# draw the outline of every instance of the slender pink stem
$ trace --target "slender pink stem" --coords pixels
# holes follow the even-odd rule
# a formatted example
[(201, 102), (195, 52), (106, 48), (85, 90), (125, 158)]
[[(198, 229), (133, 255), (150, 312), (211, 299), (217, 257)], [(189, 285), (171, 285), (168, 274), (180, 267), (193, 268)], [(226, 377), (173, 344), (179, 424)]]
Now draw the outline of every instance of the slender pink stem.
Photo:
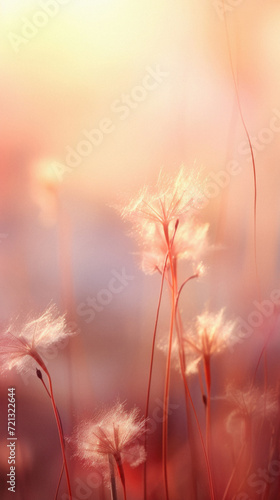
[[(36, 369), (36, 372), (38, 377), (41, 381), (45, 390), (50, 398), (51, 400), (51, 395), (43, 379), (41, 371), (38, 369)], [(64, 464), (63, 462), (62, 466), (56, 490), (55, 499), (56, 500), (57, 500), (59, 491), (59, 489), (61, 482), (64, 470)], [(58, 414), (61, 426), (62, 428), (61, 419), (58, 411)]]
[(124, 471), (122, 463), (121, 458), (118, 458), (116, 461), (119, 474), (123, 488), (124, 498), (124, 500), (127, 500), (126, 485)]
[(172, 290), (171, 311), (169, 337), (168, 351), (166, 364), (165, 385), (164, 392), (163, 415), (162, 440), (163, 474), (166, 500), (169, 500), (168, 473), (167, 475), (167, 456), (168, 452), (167, 448), (168, 440), (168, 408), (169, 400), (170, 380), (171, 360), (172, 346), (174, 323), (176, 315), (176, 306), (177, 284), (177, 279), (173, 259), (172, 247), (179, 222), (177, 219), (175, 226), (175, 228), (172, 240), (169, 239), (168, 226), (164, 227), (164, 232), (168, 250), (168, 258), (170, 266)]
[[(186, 398), (190, 401), (194, 415), (197, 426), (200, 439), (202, 447), (205, 460), (208, 478), (210, 496), (211, 500), (215, 500), (214, 488), (213, 484), (212, 473), (211, 469), (208, 455), (204, 441), (202, 433), (201, 428), (197, 414), (190, 392), (185, 373), (184, 350), (183, 346), (183, 342), (181, 332), (178, 339), (179, 341), (179, 356), (181, 372), (185, 390)], [(186, 280), (180, 288), (177, 295), (176, 304), (176, 310), (178, 313), (178, 305), (181, 292), (186, 283), (198, 275), (193, 275)]]
[(168, 351), (167, 358), (166, 368), (165, 383), (164, 396), (163, 419), (163, 438), (162, 443), (163, 465), (163, 471), (166, 500), (169, 500), (168, 480), (167, 471), (167, 452), (168, 430), (168, 405), (169, 401), (170, 379), (171, 357), (172, 350), (173, 330), (174, 321), (175, 317), (175, 289), (173, 283), (172, 292), (172, 305), (170, 322), (169, 339)]
[[(195, 500), (197, 499), (197, 477), (196, 470), (197, 466), (196, 455), (197, 457), (196, 450), (193, 434), (193, 430), (191, 417), (190, 410), (190, 404), (188, 394), (184, 387), (186, 409), (187, 423), (188, 435), (190, 450), (192, 458), (191, 462), (189, 466), (192, 483), (192, 495)], [(175, 308), (176, 316), (175, 322), (178, 342), (179, 350), (179, 354), (180, 368), (182, 379), (184, 385), (184, 379), (186, 376), (186, 371), (184, 351), (183, 342), (182, 330), (183, 330), (181, 317), (180, 312), (178, 308), (179, 299), (182, 291), (185, 285), (192, 279), (198, 277), (198, 274), (195, 274), (184, 281), (177, 292)]]
[(110, 454), (108, 457), (109, 463), (110, 474), (111, 492), (112, 500), (118, 500), (117, 495), (116, 481), (115, 476), (114, 459), (113, 455)]
[(58, 498), (58, 495), (61, 482), (64, 470), (64, 464), (63, 462), (61, 469), (59, 478), (58, 482), (55, 496), (55, 500), (59, 499)]
[(254, 197), (253, 206), (253, 214), (254, 220), (253, 224), (254, 240), (254, 262), (256, 278), (256, 281), (259, 299), (261, 298), (260, 283), (258, 267), (257, 258), (257, 179), (255, 159), (251, 140), (250, 136), (245, 120), (240, 100), (239, 92), (236, 75), (234, 70), (231, 49), (229, 37), (229, 32), (226, 15), (225, 8), (224, 0), (222, 0), (223, 11), (224, 15), (227, 45), (228, 49), (231, 72), (233, 81), (236, 99), (240, 117), (249, 146), (252, 164), (253, 172)]
[[(146, 401), (145, 416), (145, 425), (144, 444), (145, 452), (147, 456), (147, 430), (148, 420), (147, 420), (149, 412), (150, 394), (151, 388), (152, 374), (153, 368), (154, 356), (156, 337), (160, 308), (162, 297), (164, 281), (168, 255), (167, 253), (165, 260), (162, 275), (160, 289), (159, 298), (157, 307), (155, 323), (154, 327), (152, 344), (150, 364), (149, 373), (147, 393)], [(144, 477), (144, 500), (148, 499), (147, 498), (147, 459), (144, 463), (144, 471), (143, 469)]]
[(244, 441), (239, 453), (239, 454), (234, 467), (232, 471), (231, 475), (228, 481), (222, 500), (226, 500), (229, 490), (235, 475), (245, 447), (245, 441)]
[(206, 447), (209, 458), (210, 448), (210, 443), (211, 421), (211, 413), (210, 408), (211, 402), (211, 376), (210, 359), (210, 355), (204, 355), (204, 369), (205, 377), (207, 392), (206, 416)]
[(69, 496), (69, 500), (72, 500), (72, 494), (69, 473), (68, 468), (65, 451), (64, 438), (62, 427), (58, 411), (56, 406), (54, 397), (51, 377), (46, 367), (45, 366), (41, 368), (43, 368), (48, 378), (50, 396), (55, 417), (58, 431), (63, 461), (65, 471), (68, 490)]
[(184, 383), (185, 389), (188, 395), (189, 400), (191, 404), (196, 422), (200, 439), (202, 446), (203, 452), (205, 459), (208, 477), (210, 493), (210, 496), (211, 500), (215, 500), (215, 498), (213, 482), (211, 469), (207, 452), (199, 421), (197, 413), (190, 392), (185, 376), (184, 378)]

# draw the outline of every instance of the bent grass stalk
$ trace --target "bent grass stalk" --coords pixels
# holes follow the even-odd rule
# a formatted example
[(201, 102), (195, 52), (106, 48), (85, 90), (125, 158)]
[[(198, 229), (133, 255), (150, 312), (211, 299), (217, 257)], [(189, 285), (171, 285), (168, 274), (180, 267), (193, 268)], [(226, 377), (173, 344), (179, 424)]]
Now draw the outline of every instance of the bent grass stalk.
[[(58, 431), (60, 443), (61, 450), (63, 459), (63, 463), (66, 476), (67, 485), (69, 496), (69, 500), (72, 500), (72, 495), (70, 479), (68, 468), (65, 451), (64, 436), (60, 418), (55, 402), (51, 377), (49, 372), (42, 360), (36, 358), (40, 366), (47, 376), (49, 385), (49, 391), (46, 387), (44, 381), (43, 383), (50, 397), (54, 414)], [(37, 374), (38, 376), (38, 371)]]
[(162, 446), (163, 468), (164, 486), (165, 490), (166, 500), (169, 500), (168, 473), (167, 475), (167, 458), (168, 451), (167, 447), (168, 441), (168, 409), (169, 399), (170, 381), (171, 361), (172, 345), (174, 324), (176, 315), (176, 304), (177, 282), (176, 273), (174, 267), (172, 247), (179, 222), (177, 218), (172, 239), (170, 240), (168, 232), (168, 226), (164, 226), (164, 232), (168, 250), (168, 258), (170, 266), (171, 276), (172, 295), (171, 310), (169, 337), (168, 351), (166, 365), (164, 396), (163, 416), (162, 437)]
[(210, 496), (211, 500), (215, 500), (214, 488), (213, 483), (212, 474), (209, 459), (201, 429), (197, 413), (190, 392), (186, 378), (185, 376), (183, 380), (184, 384), (185, 390), (191, 404), (196, 422), (199, 434), (200, 439), (202, 446), (206, 464), (208, 478), (209, 484), (209, 488)]
[[(151, 387), (152, 376), (154, 357), (155, 346), (157, 329), (160, 309), (161, 302), (162, 298), (164, 281), (168, 257), (168, 253), (167, 253), (164, 264), (161, 281), (160, 290), (157, 308), (153, 336), (151, 353), (149, 373), (147, 393), (146, 401), (145, 416), (145, 425), (144, 444), (144, 448), (147, 456), (147, 420), (149, 412), (150, 395)], [(144, 463), (144, 500), (148, 499), (147, 498), (147, 459)]]
[[(64, 470), (64, 464), (63, 462), (61, 469), (57, 486), (55, 495), (54, 500), (56, 500), (58, 499), (58, 495), (61, 482)], [(50, 398), (51, 400), (51, 395), (43, 379), (41, 369), (40, 371), (37, 367), (36, 372), (37, 376), (41, 381), (45, 390)], [(58, 413), (60, 422), (62, 428), (62, 424), (60, 415), (58, 410), (57, 409)], [(63, 428), (62, 429), (63, 431)]]
[[(148, 383), (146, 402), (145, 415), (145, 423), (144, 446), (145, 452), (147, 455), (147, 421), (149, 410), (150, 396), (152, 376), (154, 357), (155, 345), (157, 329), (160, 309), (162, 298), (164, 282), (166, 269), (169, 256), (169, 252), (167, 251), (166, 257), (165, 257), (161, 280), (159, 298), (157, 307), (155, 323), (154, 327), (152, 345), (150, 363)], [(147, 459), (144, 464), (144, 500), (148, 499), (147, 498)], [(175, 237), (178, 226), (178, 220), (175, 225), (174, 233), (172, 238), (171, 245), (172, 245)]]
[(212, 474), (211, 468), (210, 466), (208, 449), (205, 445), (203, 437), (201, 428), (198, 417), (190, 392), (185, 373), (184, 351), (180, 325), (181, 321), (178, 308), (179, 300), (184, 287), (189, 281), (198, 277), (198, 272), (185, 280), (180, 287), (176, 298), (175, 311), (179, 318), (179, 326), (176, 321), (178, 338), (179, 348), (179, 356), (181, 372), (182, 377), (185, 389), (186, 401), (188, 397), (191, 404), (196, 422), (201, 443), (205, 460), (208, 478), (210, 496), (211, 500), (214, 500), (215, 498)]
[(226, 500), (230, 487), (233, 481), (235, 475), (237, 471), (239, 463), (241, 460), (245, 447), (245, 442), (243, 442), (242, 446), (239, 453), (238, 457), (234, 466), (231, 474), (225, 489), (225, 491), (223, 495), (222, 500)]
[[(193, 429), (190, 411), (190, 404), (188, 394), (184, 386), (185, 400), (187, 421), (188, 435), (190, 450), (192, 458), (190, 466), (194, 499), (195, 500), (197, 499), (197, 456), (193, 433)], [(179, 359), (180, 369), (183, 383), (184, 385), (184, 379), (186, 376), (186, 367), (183, 344), (182, 333), (183, 329), (182, 325), (182, 321), (180, 311), (178, 308), (178, 299), (180, 295), (180, 290), (182, 290), (187, 282), (199, 276), (197, 272), (196, 274), (190, 277), (183, 282), (177, 295), (175, 308), (177, 315), (175, 321), (179, 350)]]
[(210, 438), (211, 426), (211, 414), (210, 410), (211, 402), (210, 404), (211, 394), (211, 372), (210, 359), (210, 355), (204, 355), (204, 370), (206, 385), (207, 394), (206, 409), (206, 447), (209, 458), (210, 450), (210, 442), (211, 436)]
[(116, 456), (112, 454), (108, 455), (109, 462), (110, 478), (111, 488), (112, 500), (117, 500), (117, 491), (115, 473), (115, 461), (117, 466), (117, 467), (120, 479), (122, 484), (123, 490), (124, 500), (127, 500), (126, 488), (125, 477), (121, 458), (120, 456)]
[(109, 463), (110, 475), (111, 492), (112, 500), (118, 500), (117, 494), (116, 483), (114, 465), (114, 459), (112, 455), (110, 453), (108, 456)]
[(222, 0), (222, 4), (224, 16), (225, 23), (226, 39), (229, 57), (230, 66), (234, 87), (237, 105), (241, 121), (247, 140), (250, 151), (253, 173), (254, 198), (253, 205), (253, 215), (254, 219), (253, 228), (254, 252), (254, 264), (255, 268), (256, 282), (259, 299), (261, 301), (261, 295), (259, 274), (257, 258), (257, 177), (255, 160), (255, 156), (253, 150), (251, 139), (246, 123), (241, 105), (237, 81), (233, 65), (233, 63), (230, 43), (229, 36), (229, 32), (226, 14), (225, 9), (225, 5), (224, 0)]
[(127, 500), (126, 488), (125, 477), (122, 462), (120, 456), (116, 461), (118, 470), (122, 485), (123, 488), (124, 500)]
[[(237, 104), (239, 112), (240, 117), (249, 146), (250, 152), (253, 171), (254, 198), (253, 207), (253, 214), (254, 220), (253, 224), (254, 252), (254, 262), (255, 268), (256, 282), (258, 297), (259, 301), (261, 301), (261, 290), (257, 257), (257, 177), (255, 160), (255, 156), (253, 150), (251, 139), (245, 120), (241, 104), (240, 99), (236, 76), (234, 71), (231, 50), (229, 36), (229, 32), (226, 15), (225, 9), (225, 5), (224, 0), (222, 0), (222, 6), (224, 15), (225, 23), (226, 37), (229, 56), (231, 70), (234, 86)], [(256, 371), (258, 367), (261, 360), (262, 356), (264, 356), (264, 378), (265, 392), (267, 389), (267, 380), (268, 376), (267, 361), (267, 342), (265, 342), (262, 350), (260, 356), (257, 366)]]

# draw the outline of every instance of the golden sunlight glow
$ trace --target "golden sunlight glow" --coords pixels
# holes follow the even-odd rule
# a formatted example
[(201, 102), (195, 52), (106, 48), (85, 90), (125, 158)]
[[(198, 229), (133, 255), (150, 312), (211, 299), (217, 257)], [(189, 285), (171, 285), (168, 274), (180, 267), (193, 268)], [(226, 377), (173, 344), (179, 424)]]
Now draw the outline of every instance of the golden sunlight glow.
[(10, 491), (20, 491), (20, 499), (92, 499), (181, 500), (185, 490), (190, 500), (279, 499), (279, 427), (280, 195), (280, 1), (232, 0), (0, 0), (0, 326), (0, 373), (7, 371), (8, 378), (0, 376), (0, 457), (0, 499), (7, 500)]

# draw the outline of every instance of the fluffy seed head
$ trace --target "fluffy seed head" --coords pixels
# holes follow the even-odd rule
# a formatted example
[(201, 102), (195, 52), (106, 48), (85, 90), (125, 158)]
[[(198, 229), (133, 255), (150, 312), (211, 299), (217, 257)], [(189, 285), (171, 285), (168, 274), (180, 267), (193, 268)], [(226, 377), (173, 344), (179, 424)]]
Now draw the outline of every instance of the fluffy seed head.
[(43, 351), (74, 333), (66, 328), (66, 323), (65, 316), (59, 316), (56, 307), (52, 305), (38, 318), (30, 321), (26, 323), (21, 327), (14, 324), (10, 326), (6, 332), (0, 338), (0, 352), (1, 372), (15, 368), (19, 371), (25, 370), (32, 361), (38, 363), (43, 367), (45, 366), (42, 357)]
[(132, 200), (127, 206), (123, 208), (122, 213), (124, 218), (132, 219), (135, 223), (142, 224), (144, 220), (161, 224), (167, 227), (171, 221), (175, 221), (188, 213), (195, 205), (196, 201), (201, 198), (200, 182), (198, 173), (193, 170), (187, 174), (182, 166), (175, 178), (166, 174), (160, 173), (154, 192), (149, 192), (147, 187), (141, 190), (137, 197)]
[(186, 356), (190, 356), (196, 354), (197, 362), (204, 357), (208, 357), (223, 350), (232, 345), (234, 341), (233, 333), (235, 326), (235, 321), (226, 321), (224, 317), (224, 308), (218, 313), (212, 313), (206, 312), (196, 318), (195, 329), (184, 335), (184, 341)]
[(277, 394), (272, 390), (267, 390), (266, 392), (262, 392), (258, 387), (251, 387), (243, 389), (238, 389), (229, 384), (226, 390), (225, 399), (230, 406), (231, 410), (226, 423), (228, 432), (234, 434), (238, 433), (244, 438), (246, 426), (253, 423), (261, 418), (272, 419), (277, 416), (278, 408)]
[(127, 462), (133, 467), (137, 466), (145, 460), (145, 455), (144, 446), (138, 441), (145, 431), (145, 419), (139, 419), (139, 411), (135, 408), (129, 412), (125, 411), (125, 405), (117, 402), (110, 410), (102, 413), (95, 419), (81, 423), (76, 432), (74, 440), (77, 446), (77, 452), (79, 457), (92, 467), (99, 467), (107, 480), (109, 472), (108, 465), (108, 460), (109, 456), (113, 456), (116, 463)]
[(195, 219), (193, 210), (201, 196), (201, 184), (198, 173), (194, 171), (187, 173), (182, 167), (175, 178), (161, 173), (154, 192), (151, 192), (146, 188), (121, 211), (123, 217), (133, 222), (136, 235), (143, 250), (142, 267), (144, 271), (150, 274), (156, 271), (162, 271), (169, 246), (172, 241), (172, 255), (174, 259), (186, 259), (198, 262), (206, 246), (208, 224), (200, 224)]

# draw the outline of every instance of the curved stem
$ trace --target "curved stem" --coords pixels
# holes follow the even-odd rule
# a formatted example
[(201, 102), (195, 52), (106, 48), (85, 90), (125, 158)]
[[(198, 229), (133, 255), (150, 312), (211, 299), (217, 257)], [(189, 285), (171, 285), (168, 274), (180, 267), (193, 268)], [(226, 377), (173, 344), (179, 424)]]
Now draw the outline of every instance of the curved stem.
[[(180, 365), (181, 373), (184, 385), (186, 399), (188, 398), (191, 404), (195, 419), (202, 447), (205, 460), (208, 478), (210, 496), (211, 500), (215, 500), (214, 488), (213, 484), (212, 473), (211, 469), (208, 455), (206, 447), (204, 441), (201, 428), (196, 410), (190, 392), (185, 373), (184, 349), (183, 346), (182, 336), (179, 328), (178, 328), (179, 354)], [(180, 288), (177, 295), (176, 304), (176, 310), (178, 313), (178, 303), (180, 295), (184, 285), (189, 281), (198, 275), (193, 275), (186, 280)]]
[(253, 207), (253, 213), (254, 221), (253, 225), (254, 241), (254, 261), (257, 287), (259, 300), (261, 299), (261, 295), (259, 273), (258, 269), (257, 256), (257, 179), (255, 159), (254, 153), (250, 136), (245, 120), (240, 100), (238, 86), (236, 77), (233, 65), (230, 42), (229, 37), (229, 32), (226, 15), (225, 8), (224, 0), (222, 0), (223, 11), (224, 15), (227, 45), (229, 56), (230, 65), (231, 71), (234, 87), (237, 105), (240, 117), (242, 123), (249, 147), (250, 151), (253, 173), (254, 196)]
[(172, 345), (174, 324), (176, 313), (177, 280), (175, 267), (173, 259), (172, 248), (179, 221), (178, 219), (175, 224), (174, 232), (171, 241), (169, 237), (168, 227), (164, 227), (164, 232), (168, 250), (168, 258), (170, 266), (172, 290), (171, 313), (170, 321), (169, 338), (168, 351), (166, 365), (163, 411), (162, 442), (163, 473), (166, 500), (169, 500), (168, 476), (167, 473), (167, 460), (168, 428), (168, 407), (169, 401), (170, 379), (171, 361)]
[[(42, 372), (37, 368), (36, 367), (36, 372), (37, 376), (41, 381), (43, 385), (43, 386), (47, 393), (50, 399), (51, 399), (51, 395), (49, 390), (46, 385), (43, 379)], [(57, 486), (56, 490), (55, 499), (56, 500), (58, 499), (58, 495), (61, 482), (64, 470), (64, 464), (63, 462), (61, 469)], [(61, 427), (63, 433), (63, 429), (60, 415), (58, 410), (57, 410), (60, 422)]]
[(49, 391), (53, 409), (56, 422), (58, 431), (61, 449), (63, 459), (63, 463), (65, 471), (68, 490), (69, 496), (69, 500), (72, 500), (72, 494), (69, 473), (68, 468), (65, 451), (64, 438), (63, 431), (61, 423), (59, 414), (56, 406), (54, 397), (51, 377), (46, 367), (43, 368), (48, 378), (49, 386)]
[(187, 381), (185, 375), (183, 378), (185, 390), (191, 404), (195, 419), (197, 425), (198, 431), (202, 446), (203, 452), (205, 459), (208, 477), (210, 493), (210, 496), (211, 500), (215, 500), (214, 490), (213, 483), (212, 474), (211, 470), (208, 456), (201, 429), (197, 413), (192, 399)]
[[(156, 336), (158, 323), (160, 307), (162, 298), (163, 289), (166, 267), (168, 258), (168, 254), (167, 254), (164, 262), (164, 266), (162, 274), (160, 289), (159, 298), (157, 307), (155, 323), (154, 327), (152, 344), (150, 364), (149, 373), (147, 393), (146, 401), (145, 416), (145, 423), (144, 444), (144, 449), (147, 456), (147, 431), (149, 408), (151, 387), (152, 375), (154, 356)], [(147, 459), (144, 463), (144, 500), (148, 499), (147, 498)]]
[(55, 500), (58, 500), (58, 495), (61, 482), (64, 470), (64, 464), (63, 462), (61, 469), (59, 478), (58, 482), (55, 496)]
[[(253, 384), (255, 381), (257, 373), (262, 357), (267, 351), (267, 346), (270, 340), (274, 330), (277, 321), (277, 317), (276, 315), (272, 326), (268, 334), (262, 349), (258, 359), (256, 367), (253, 378)], [(267, 359), (265, 358), (266, 363), (267, 363)], [(266, 370), (265, 371), (266, 373)]]
[(209, 458), (210, 452), (210, 441), (211, 421), (211, 411), (210, 413), (211, 404), (210, 400), (211, 396), (211, 375), (210, 360), (210, 356), (208, 355), (204, 355), (204, 369), (206, 385), (207, 392), (206, 411), (206, 447)]
[(124, 500), (127, 500), (126, 488), (125, 477), (122, 463), (121, 458), (117, 458), (119, 459), (116, 459), (117, 466), (119, 474), (123, 488), (124, 498)]
[(199, 275), (198, 273), (194, 273), (196, 274), (192, 275), (185, 280), (180, 287), (177, 294), (175, 307), (177, 313), (178, 307), (178, 305), (181, 293), (182, 293), (183, 289), (187, 283), (191, 280), (199, 277)]
[[(172, 295), (172, 305), (170, 322), (169, 339), (168, 351), (167, 358), (166, 366), (165, 383), (164, 396), (163, 419), (163, 438), (162, 443), (163, 465), (163, 471), (165, 490), (166, 496), (166, 500), (169, 500), (168, 482), (167, 469), (167, 452), (168, 430), (168, 406), (169, 400), (170, 378), (171, 358), (172, 348), (173, 332), (173, 328), (175, 316), (175, 293), (174, 282), (173, 280)], [(174, 276), (172, 276), (172, 277), (174, 281)]]
[(110, 478), (111, 490), (112, 500), (118, 500), (117, 496), (116, 481), (115, 477), (114, 460), (113, 455), (109, 454), (108, 456), (110, 473)]
[(232, 471), (231, 475), (228, 481), (222, 500), (226, 500), (227, 495), (230, 487), (232, 483), (234, 477), (236, 473), (238, 465), (241, 459), (242, 455), (244, 451), (245, 446), (245, 442), (244, 441), (240, 450), (239, 454), (234, 467)]

